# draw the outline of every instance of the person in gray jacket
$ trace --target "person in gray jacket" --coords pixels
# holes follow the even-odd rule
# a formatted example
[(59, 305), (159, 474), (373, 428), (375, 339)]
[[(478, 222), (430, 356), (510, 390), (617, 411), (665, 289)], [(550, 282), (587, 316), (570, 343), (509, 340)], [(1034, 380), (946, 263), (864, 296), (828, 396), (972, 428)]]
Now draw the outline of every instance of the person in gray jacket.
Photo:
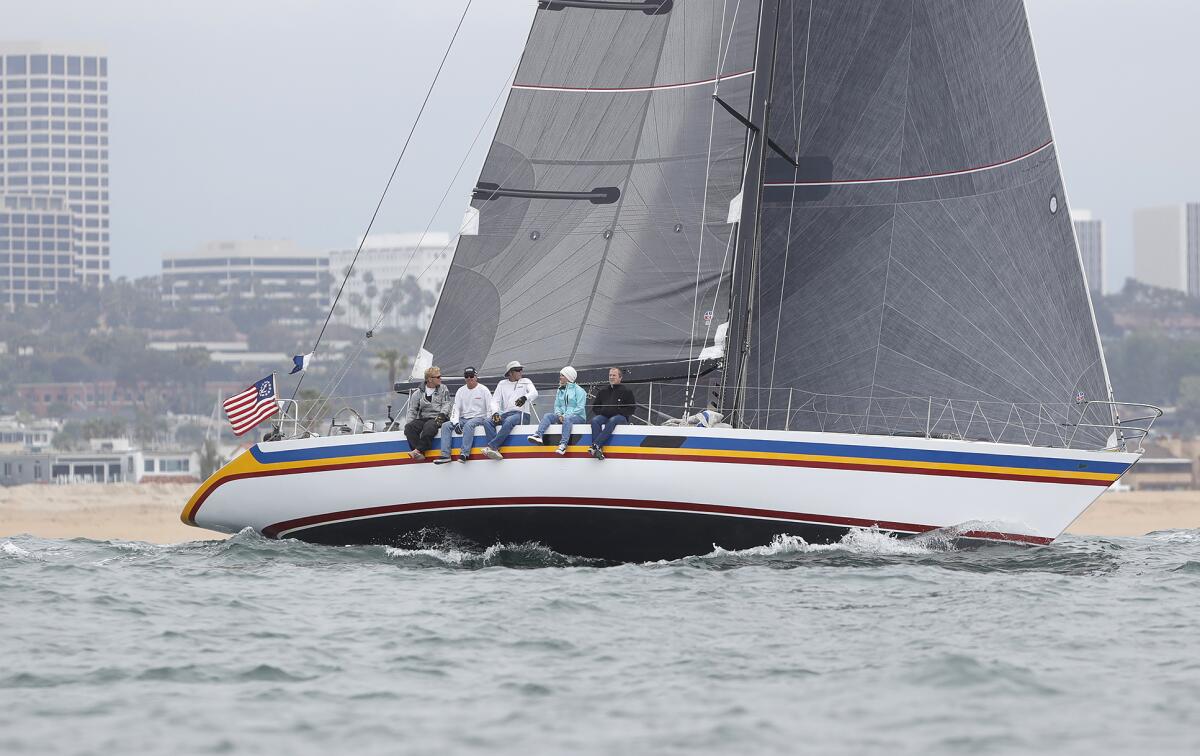
[(448, 389), (442, 385), (440, 369), (436, 366), (426, 369), (424, 386), (412, 395), (409, 400), (404, 431), (411, 448), (410, 455), (413, 459), (421, 460), (431, 447), (433, 438), (437, 435), (441, 425), (449, 420), (452, 407), (452, 402)]

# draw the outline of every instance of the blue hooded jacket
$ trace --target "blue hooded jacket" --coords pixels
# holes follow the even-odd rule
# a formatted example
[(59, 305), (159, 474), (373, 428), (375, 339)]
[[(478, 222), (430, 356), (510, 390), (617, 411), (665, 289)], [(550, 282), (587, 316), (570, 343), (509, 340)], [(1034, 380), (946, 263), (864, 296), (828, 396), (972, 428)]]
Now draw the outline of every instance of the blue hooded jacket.
[(554, 405), (553, 414), (562, 416), (569, 415), (575, 415), (581, 417), (586, 417), (586, 392), (575, 383), (569, 382), (557, 390)]

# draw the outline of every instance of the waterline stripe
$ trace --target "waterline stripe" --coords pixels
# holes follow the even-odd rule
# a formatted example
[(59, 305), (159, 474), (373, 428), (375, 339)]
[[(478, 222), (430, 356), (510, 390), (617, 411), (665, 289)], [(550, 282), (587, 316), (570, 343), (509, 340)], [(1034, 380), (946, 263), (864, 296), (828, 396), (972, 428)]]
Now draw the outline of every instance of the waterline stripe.
[[(264, 528), (263, 535), (273, 538), (282, 538), (304, 529), (350, 521), (441, 510), (468, 510), (484, 508), (511, 508), (570, 507), (675, 512), (847, 527), (872, 528), (906, 534), (918, 534), (937, 530), (941, 526), (873, 520), (857, 518), (688, 502), (570, 497), (496, 497), (485, 499), (464, 499), (418, 502), (325, 513), (277, 523)], [(1030, 535), (985, 531), (968, 531), (961, 537), (1011, 541), (1035, 544), (1049, 544), (1052, 539)]]

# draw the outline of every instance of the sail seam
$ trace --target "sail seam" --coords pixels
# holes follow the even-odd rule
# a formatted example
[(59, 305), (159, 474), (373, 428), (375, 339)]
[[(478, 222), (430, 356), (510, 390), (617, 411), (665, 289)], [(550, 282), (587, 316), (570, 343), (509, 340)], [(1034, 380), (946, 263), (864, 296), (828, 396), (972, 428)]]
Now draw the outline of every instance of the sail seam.
[(1052, 139), (1044, 144), (1022, 155), (1002, 161), (986, 165), (951, 171), (909, 176), (875, 178), (865, 179), (847, 179), (831, 181), (769, 182), (764, 185), (774, 187), (809, 186), (832, 186), (889, 183), (900, 183), (933, 179), (974, 174), (994, 170), (1012, 165), (1033, 157), (1051, 147), (1054, 143)]
[[(882, 334), (889, 307), (888, 294), (888, 287), (890, 280), (890, 271), (894, 256), (896, 222), (900, 208), (893, 204), (889, 233), (888, 251), (881, 300), (875, 352), (869, 393), (866, 429), (869, 430), (871, 421), (871, 403), (874, 399), (880, 356), (883, 347)], [(905, 83), (904, 87), (905, 97), (904, 114), (901, 123), (900, 161), (898, 167), (903, 168), (905, 142), (904, 133), (909, 113), (910, 92), (912, 67), (912, 43), (913, 31), (912, 14), (915, 3), (910, 3), (909, 31), (901, 50), (907, 53), (908, 63), (905, 73)], [(881, 87), (884, 79), (881, 79)], [(894, 191), (899, 192), (898, 187)]]
[(588, 92), (609, 93), (637, 93), (697, 87), (754, 75), (753, 69), (732, 74), (696, 81), (672, 84), (654, 85), (638, 87), (574, 87), (551, 85), (519, 84), (513, 84), (511, 89), (526, 90), (580, 93)]
[[(603, 278), (615, 234), (605, 241), (597, 270), (593, 280), (591, 291), (570, 352), (569, 362), (574, 362), (586, 331), (594, 302)], [(613, 227), (618, 227), (634, 172), (634, 166), (630, 167), (624, 178), (622, 195), (614, 208), (611, 222)], [(631, 154), (636, 155), (645, 137), (646, 122), (650, 114), (651, 104), (647, 97), (637, 128), (637, 137)], [(663, 26), (662, 33), (658, 40), (659, 47), (652, 76), (657, 77), (660, 70), (669, 30), (673, 19), (669, 18)]]

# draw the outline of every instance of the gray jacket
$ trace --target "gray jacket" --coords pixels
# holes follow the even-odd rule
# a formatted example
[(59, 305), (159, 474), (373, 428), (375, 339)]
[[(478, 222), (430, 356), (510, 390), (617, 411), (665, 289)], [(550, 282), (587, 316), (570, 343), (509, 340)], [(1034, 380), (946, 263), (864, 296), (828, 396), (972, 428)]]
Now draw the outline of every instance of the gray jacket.
[(439, 385), (433, 394), (432, 399), (428, 399), (425, 393), (426, 387), (422, 386), (414, 391), (409, 401), (406, 416), (406, 422), (411, 422), (418, 419), (423, 420), (435, 419), (440, 413), (449, 418), (452, 408), (452, 399), (446, 385)]

